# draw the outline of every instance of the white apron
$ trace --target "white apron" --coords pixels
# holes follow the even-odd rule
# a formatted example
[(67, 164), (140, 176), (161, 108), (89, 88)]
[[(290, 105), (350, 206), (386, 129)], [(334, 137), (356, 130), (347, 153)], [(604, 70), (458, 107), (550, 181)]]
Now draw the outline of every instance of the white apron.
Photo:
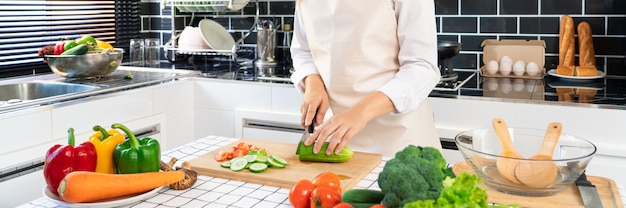
[[(400, 66), (398, 59), (399, 45), (397, 37), (397, 21), (391, 0), (370, 0), (366, 2), (358, 0), (299, 0), (299, 8), (313, 58), (315, 63), (328, 91), (331, 109), (335, 115), (343, 112), (370, 93), (374, 92), (394, 77)], [(381, 153), (385, 156), (393, 156), (398, 151), (410, 144), (418, 146), (429, 146), (441, 149), (440, 141), (434, 126), (433, 116), (431, 107), (427, 100), (422, 102), (417, 110), (404, 115), (396, 115), (386, 114), (369, 122), (365, 128), (350, 141), (349, 146), (356, 151)]]

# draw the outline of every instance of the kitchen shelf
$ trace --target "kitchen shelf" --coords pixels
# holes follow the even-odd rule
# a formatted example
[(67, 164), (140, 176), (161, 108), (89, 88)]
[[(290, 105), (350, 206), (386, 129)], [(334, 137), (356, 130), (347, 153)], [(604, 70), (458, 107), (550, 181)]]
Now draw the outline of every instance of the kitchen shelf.
[[(172, 62), (176, 61), (176, 55), (189, 55), (212, 56), (216, 56), (229, 57), (232, 61), (237, 61), (237, 52), (239, 51), (239, 47), (248, 36), (252, 33), (258, 22), (259, 16), (259, 4), (258, 0), (255, 0), (256, 12), (252, 26), (242, 37), (235, 41), (235, 44), (231, 50), (217, 50), (209, 49), (205, 50), (199, 49), (183, 49), (177, 48), (177, 41), (180, 35), (176, 31), (176, 27), (174, 19), (176, 15), (176, 8), (181, 12), (189, 12), (192, 16), (190, 22), (192, 22), (197, 12), (209, 13), (213, 12), (215, 13), (228, 10), (231, 11), (237, 11), (231, 9), (241, 9), (243, 3), (247, 4), (250, 2), (246, 0), (214, 0), (210, 1), (200, 0), (166, 0), (162, 5), (164, 9), (166, 5), (171, 8), (172, 22), (172, 38), (163, 46), (164, 54), (168, 61)], [(240, 4), (237, 6), (233, 6), (233, 4)], [(170, 52), (172, 55), (170, 58)]]

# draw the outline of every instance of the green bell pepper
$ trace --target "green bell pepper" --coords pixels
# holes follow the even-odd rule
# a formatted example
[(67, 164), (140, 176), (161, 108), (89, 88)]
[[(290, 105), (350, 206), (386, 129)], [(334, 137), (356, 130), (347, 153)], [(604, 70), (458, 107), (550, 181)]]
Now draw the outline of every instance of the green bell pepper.
[(137, 139), (133, 133), (125, 126), (119, 123), (112, 124), (112, 129), (120, 129), (129, 137), (122, 143), (118, 145), (115, 149), (113, 157), (116, 168), (116, 173), (123, 174), (149, 172), (158, 172), (160, 165), (160, 146), (158, 141), (148, 137)]

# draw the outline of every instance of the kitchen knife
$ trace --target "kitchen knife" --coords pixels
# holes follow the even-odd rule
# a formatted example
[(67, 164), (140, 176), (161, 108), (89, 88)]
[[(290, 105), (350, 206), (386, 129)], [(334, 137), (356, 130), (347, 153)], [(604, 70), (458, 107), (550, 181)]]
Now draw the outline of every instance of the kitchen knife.
[(583, 172), (581, 176), (575, 182), (578, 188), (585, 208), (603, 208), (600, 198), (595, 185), (594, 185), (589, 181), (587, 179), (585, 172)]
[(297, 144), (296, 155), (300, 154), (299, 153), (301, 144), (307, 140), (314, 131), (315, 123), (316, 122), (315, 117), (314, 117), (311, 124), (306, 128), (304, 133), (301, 138), (299, 143)]

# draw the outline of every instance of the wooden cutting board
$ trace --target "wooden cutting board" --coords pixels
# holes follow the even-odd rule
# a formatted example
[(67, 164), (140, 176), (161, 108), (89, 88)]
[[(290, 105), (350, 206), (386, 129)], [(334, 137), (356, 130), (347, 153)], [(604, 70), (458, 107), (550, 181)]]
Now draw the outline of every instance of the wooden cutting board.
[[(499, 191), (490, 189), (483, 184), (479, 185), (487, 189), (488, 198), (488, 202), (492, 203), (509, 205), (516, 204), (521, 207), (544, 208), (575, 208), (584, 208), (580, 193), (575, 184), (574, 184), (562, 192), (553, 196), (541, 197), (530, 197), (507, 194)], [(607, 178), (595, 176), (587, 176), (587, 179), (593, 183), (596, 186), (604, 208), (624, 208), (616, 183), (612, 180)], [(462, 172), (474, 173), (470, 166), (464, 162), (454, 164), (453, 171), (456, 175)]]
[[(312, 180), (317, 174), (327, 171), (333, 172), (340, 177), (343, 190), (348, 190), (353, 187), (373, 170), (382, 160), (382, 155), (369, 153), (355, 152), (353, 158), (347, 162), (341, 163), (301, 162), (295, 154), (296, 144), (292, 144), (262, 140), (245, 138), (215, 150), (190, 161), (192, 169), (203, 175), (266, 185), (285, 188), (291, 188), (298, 181), (302, 179)], [(276, 155), (287, 160), (288, 164), (284, 169), (271, 167), (261, 173), (253, 173), (247, 170), (236, 172), (229, 169), (220, 167), (220, 163), (214, 159), (214, 155), (218, 152), (224, 150), (229, 151), (241, 141), (247, 144), (252, 144), (266, 149), (269, 154)]]

